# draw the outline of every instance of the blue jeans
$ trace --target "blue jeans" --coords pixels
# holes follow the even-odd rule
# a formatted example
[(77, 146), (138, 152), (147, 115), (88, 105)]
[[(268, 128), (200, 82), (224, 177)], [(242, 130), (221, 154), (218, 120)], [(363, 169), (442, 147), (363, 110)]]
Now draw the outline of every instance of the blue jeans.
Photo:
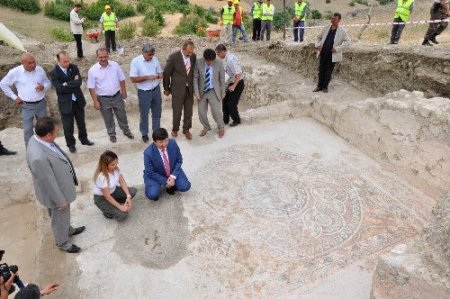
[(248, 42), (248, 37), (246, 33), (245, 27), (242, 23), (241, 25), (233, 25), (232, 28), (232, 42), (235, 43), (236, 41), (236, 37), (238, 29), (241, 33), (242, 38), (243, 36), (244, 42)]
[[(300, 41), (298, 42), (303, 42), (304, 38), (304, 30), (305, 23), (304, 21), (300, 21), (296, 22), (294, 20), (293, 25), (294, 29), (293, 30), (294, 40), (295, 42)], [(297, 28), (299, 27), (304, 27), (302, 28)]]
[(140, 131), (143, 136), (147, 136), (149, 132), (149, 125), (148, 120), (150, 108), (152, 113), (152, 129), (153, 131), (160, 128), (160, 121), (162, 109), (161, 107), (162, 103), (160, 87), (159, 84), (154, 90), (150, 90), (146, 91), (138, 89), (138, 95), (140, 114)]

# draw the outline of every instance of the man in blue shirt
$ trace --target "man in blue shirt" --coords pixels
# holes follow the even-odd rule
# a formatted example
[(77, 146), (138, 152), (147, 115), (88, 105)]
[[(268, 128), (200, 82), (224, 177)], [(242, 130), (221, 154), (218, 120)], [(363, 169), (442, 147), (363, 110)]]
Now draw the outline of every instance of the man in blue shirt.
[(140, 114), (140, 130), (144, 143), (149, 141), (148, 133), (149, 131), (148, 117), (150, 108), (152, 113), (152, 132), (160, 127), (160, 121), (162, 108), (161, 107), (162, 101), (160, 87), (160, 79), (162, 79), (162, 70), (159, 62), (155, 56), (155, 48), (149, 44), (145, 44), (142, 50), (142, 54), (134, 58), (131, 63), (130, 72), (130, 78), (131, 82), (135, 83), (138, 90), (138, 95)]

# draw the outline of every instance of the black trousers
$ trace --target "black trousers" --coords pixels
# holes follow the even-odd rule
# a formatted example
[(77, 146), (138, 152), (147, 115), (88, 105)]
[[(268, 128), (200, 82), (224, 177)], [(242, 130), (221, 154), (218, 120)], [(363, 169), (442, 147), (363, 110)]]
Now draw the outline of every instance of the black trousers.
[(228, 124), (230, 120), (230, 116), (232, 121), (236, 123), (240, 123), (241, 122), (238, 109), (238, 105), (240, 98), (245, 86), (244, 84), (244, 80), (243, 79), (238, 82), (238, 83), (234, 91), (232, 92), (231, 92), (227, 89), (225, 97), (222, 103), (223, 115), (223, 119), (225, 124)]
[(88, 139), (85, 122), (85, 114), (84, 107), (80, 107), (77, 101), (72, 103), (72, 109), (71, 113), (67, 114), (61, 114), (61, 118), (63, 126), (64, 134), (67, 146), (73, 146), (77, 143), (73, 135), (74, 133), (74, 120), (76, 121), (78, 130), (78, 138), (82, 143)]
[(77, 56), (78, 58), (82, 58), (83, 57), (82, 40), (82, 35), (80, 34), (75, 34), (73, 35), (74, 37), (76, 42), (77, 52)]
[(256, 41), (260, 40), (261, 26), (261, 19), (253, 19), (253, 31), (252, 40), (255, 41)]
[(332, 60), (332, 52), (326, 53), (321, 52), (320, 56), (319, 73), (318, 85), (316, 86), (322, 89), (327, 88), (328, 88), (328, 85), (331, 80), (331, 78), (334, 68), (335, 64)]
[[(393, 25), (391, 35), (391, 43), (398, 43), (399, 40), (402, 32), (405, 26), (405, 24), (400, 24), (398, 25)], [(403, 22), (401, 18), (394, 18), (393, 22)]]
[(105, 46), (108, 52), (110, 52), (111, 50), (111, 45), (112, 47), (112, 51), (117, 51), (116, 50), (116, 44), (115, 35), (115, 31), (113, 31), (107, 30), (109, 31), (105, 31)]

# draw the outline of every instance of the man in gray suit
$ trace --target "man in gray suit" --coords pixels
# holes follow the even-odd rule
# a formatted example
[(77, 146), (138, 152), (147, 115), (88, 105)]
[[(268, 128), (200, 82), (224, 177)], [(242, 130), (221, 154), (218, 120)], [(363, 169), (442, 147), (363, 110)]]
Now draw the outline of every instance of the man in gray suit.
[(205, 136), (211, 128), (207, 117), (208, 105), (209, 104), (213, 118), (218, 126), (220, 139), (224, 136), (224, 124), (222, 112), (222, 101), (225, 96), (225, 72), (222, 62), (216, 59), (216, 52), (212, 49), (206, 49), (203, 54), (203, 58), (197, 60), (194, 71), (194, 96), (198, 102), (198, 112), (200, 121), (203, 126), (200, 136)]
[(36, 197), (39, 202), (48, 209), (51, 220), (51, 226), (55, 237), (56, 245), (62, 250), (71, 253), (79, 252), (80, 248), (70, 242), (69, 237), (75, 235), (79, 234), (85, 230), (84, 226), (73, 228), (70, 224), (70, 203), (74, 201), (76, 197), (75, 187), (78, 183), (74, 168), (69, 158), (54, 141), (58, 135), (59, 131), (59, 127), (54, 119), (50, 117), (42, 117), (37, 120), (35, 127), (35, 135), (30, 138), (27, 149), (27, 163), (32, 175)]

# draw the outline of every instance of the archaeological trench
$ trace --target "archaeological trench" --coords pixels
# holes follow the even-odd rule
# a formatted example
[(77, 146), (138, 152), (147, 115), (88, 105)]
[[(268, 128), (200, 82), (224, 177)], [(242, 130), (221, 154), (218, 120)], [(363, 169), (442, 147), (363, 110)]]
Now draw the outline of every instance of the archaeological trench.
[[(233, 48), (243, 63), (246, 87), (241, 101), (243, 125), (226, 131), (225, 139), (219, 140), (210, 134), (202, 140), (196, 135), (191, 142), (178, 138), (184, 157), (184, 165), (194, 187), (187, 193), (155, 202), (146, 201), (142, 191), (142, 152), (145, 146), (138, 138), (130, 142), (121, 138), (113, 148), (106, 139), (102, 121), (88, 100), (87, 113), (90, 136), (97, 144), (91, 150), (77, 146), (78, 152), (72, 158), (81, 179), (77, 200), (72, 209), (73, 222), (86, 225), (88, 230), (75, 240), (84, 250), (77, 256), (69, 256), (55, 250), (45, 211), (35, 203), (31, 178), (25, 163), (19, 109), (1, 95), (0, 127), (2, 143), (20, 152), (13, 158), (1, 157), (2, 223), (18, 226), (18, 230), (0, 238), (2, 244), (13, 241), (6, 251), (20, 265), (20, 259), (35, 271), (28, 279), (41, 284), (51, 280), (63, 282), (61, 288), (52, 296), (59, 298), (450, 298), (450, 193), (447, 194), (450, 176), (450, 55), (438, 46), (431, 53), (412, 47), (352, 46), (335, 72), (329, 94), (312, 93), (317, 71), (317, 62), (312, 45), (301, 46), (280, 42)], [(92, 171), (99, 153), (110, 148), (118, 153), (125, 178), (140, 189), (132, 216), (121, 225), (102, 218), (91, 202)], [(163, 66), (167, 56), (181, 44), (179, 37), (151, 40), (157, 47), (157, 56)], [(45, 46), (29, 45), (48, 72), (54, 63), (53, 55), (60, 45)], [(141, 41), (135, 40), (128, 45), (124, 55), (114, 57), (128, 74), (130, 59), (138, 54)], [(130, 97), (127, 104), (130, 121), (137, 136), (138, 110), (135, 90), (128, 81)], [(8, 50), (9, 58), (2, 57), (0, 77), (17, 64), (17, 52)], [(51, 114), (58, 117), (54, 91), (50, 91), (48, 100)], [(170, 126), (170, 102), (164, 102), (163, 125)], [(88, 61), (79, 64), (84, 75), (95, 60), (92, 48)], [(196, 40), (198, 54), (213, 44), (203, 40)], [(201, 129), (194, 111), (194, 132)], [(335, 290), (330, 281), (342, 281)], [(17, 225), (24, 218), (27, 226)]]

